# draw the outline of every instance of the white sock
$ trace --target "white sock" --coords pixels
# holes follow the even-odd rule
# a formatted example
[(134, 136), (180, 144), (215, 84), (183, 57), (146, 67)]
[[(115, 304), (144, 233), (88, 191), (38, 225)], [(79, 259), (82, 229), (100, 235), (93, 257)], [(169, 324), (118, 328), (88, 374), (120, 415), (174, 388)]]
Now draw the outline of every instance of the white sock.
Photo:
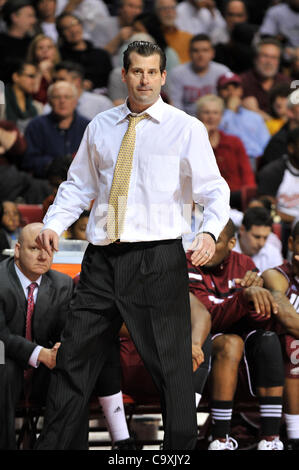
[(287, 432), (288, 439), (299, 439), (299, 415), (297, 414), (290, 414), (284, 413), (285, 420), (286, 424)]
[(126, 439), (130, 437), (129, 434), (125, 415), (123, 401), (122, 393), (121, 391), (116, 394), (108, 396), (102, 397), (98, 397), (99, 402), (101, 406), (107, 423), (107, 427), (111, 437), (112, 442), (114, 442)]
[(195, 393), (195, 398), (196, 408), (197, 408), (201, 399), (202, 395), (198, 393)]

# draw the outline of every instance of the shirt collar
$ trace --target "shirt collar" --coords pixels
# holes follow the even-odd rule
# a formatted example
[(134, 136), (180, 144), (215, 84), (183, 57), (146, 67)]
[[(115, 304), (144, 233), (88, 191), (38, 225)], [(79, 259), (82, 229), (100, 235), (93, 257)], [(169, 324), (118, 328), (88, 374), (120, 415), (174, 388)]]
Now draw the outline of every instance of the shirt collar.
[[(23, 289), (27, 294), (28, 296), (28, 289), (29, 285), (34, 281), (32, 281), (25, 276), (21, 271), (16, 264), (14, 264), (16, 272), (17, 275), (19, 279)], [(42, 275), (35, 281), (38, 285), (38, 287), (40, 286), (42, 278)]]
[[(152, 105), (143, 112), (139, 114), (141, 115), (147, 113), (152, 119), (158, 122), (160, 122), (162, 118), (163, 110), (163, 105), (164, 103), (160, 95), (158, 99), (153, 105)], [(118, 119), (115, 124), (122, 122), (127, 119), (128, 115), (132, 113), (128, 106), (128, 98), (127, 98), (124, 104), (120, 106), (119, 110), (120, 114)]]

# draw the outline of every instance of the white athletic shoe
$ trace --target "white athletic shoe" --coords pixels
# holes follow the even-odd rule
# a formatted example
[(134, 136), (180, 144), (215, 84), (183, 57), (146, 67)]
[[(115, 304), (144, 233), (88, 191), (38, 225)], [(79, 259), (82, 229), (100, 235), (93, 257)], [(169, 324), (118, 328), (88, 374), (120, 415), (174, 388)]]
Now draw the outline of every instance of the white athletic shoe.
[(226, 440), (227, 441), (223, 442), (219, 440), (215, 440), (211, 442), (208, 448), (208, 450), (235, 450), (238, 448), (238, 444), (236, 440), (228, 436), (226, 436)]
[(257, 450), (282, 450), (284, 449), (284, 445), (283, 444), (278, 437), (275, 437), (275, 439), (270, 441), (264, 440), (260, 441), (258, 444)]

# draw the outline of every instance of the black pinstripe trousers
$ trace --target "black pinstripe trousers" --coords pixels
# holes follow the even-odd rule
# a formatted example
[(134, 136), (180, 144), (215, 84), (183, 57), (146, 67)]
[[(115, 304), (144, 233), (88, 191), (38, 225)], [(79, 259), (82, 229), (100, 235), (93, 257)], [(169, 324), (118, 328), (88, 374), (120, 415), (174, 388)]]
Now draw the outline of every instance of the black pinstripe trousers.
[(44, 429), (36, 445), (36, 449), (69, 449), (82, 420), (86, 414), (89, 398), (101, 370), (110, 353), (111, 347), (121, 325), (124, 320), (134, 342), (160, 393), (164, 432), (164, 449), (191, 449), (195, 447), (197, 431), (193, 380), (192, 376), (190, 312), (186, 260), (181, 240), (165, 240), (165, 241), (116, 244), (105, 246), (89, 245), (84, 256), (80, 280), (71, 304), (70, 313), (63, 333), (62, 344), (57, 355), (57, 365), (52, 375), (47, 405)]

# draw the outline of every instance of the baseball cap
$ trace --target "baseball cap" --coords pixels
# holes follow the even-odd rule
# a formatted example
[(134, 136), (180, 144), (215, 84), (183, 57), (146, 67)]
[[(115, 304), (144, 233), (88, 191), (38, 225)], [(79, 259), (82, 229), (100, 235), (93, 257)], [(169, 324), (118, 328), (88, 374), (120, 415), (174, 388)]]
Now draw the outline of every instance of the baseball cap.
[(227, 73), (221, 76), (220, 77), (217, 84), (218, 89), (223, 87), (230, 83), (242, 84), (242, 82), (240, 76), (231, 72), (227, 72)]

